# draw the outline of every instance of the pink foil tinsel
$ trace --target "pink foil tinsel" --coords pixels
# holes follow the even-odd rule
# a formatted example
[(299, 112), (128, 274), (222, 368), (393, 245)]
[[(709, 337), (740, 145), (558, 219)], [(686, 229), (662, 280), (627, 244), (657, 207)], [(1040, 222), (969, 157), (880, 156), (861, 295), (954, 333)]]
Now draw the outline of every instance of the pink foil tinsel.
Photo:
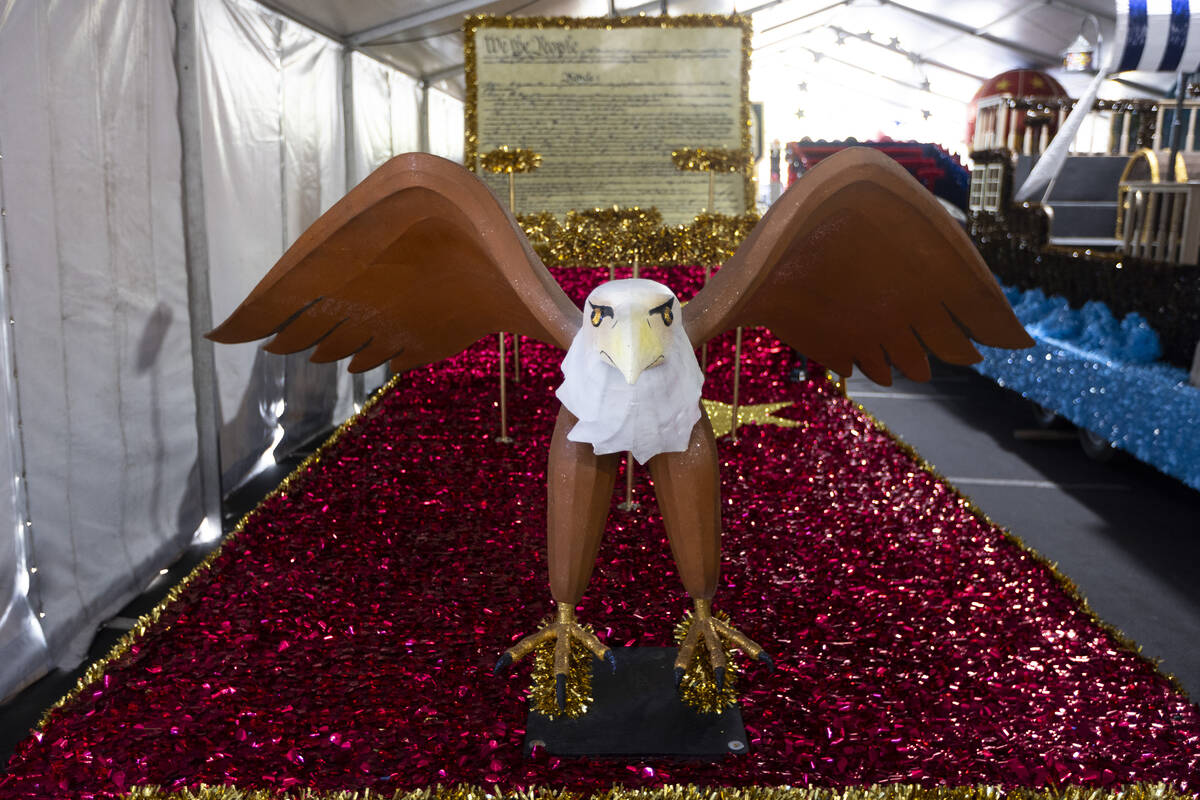
[[(19, 748), (0, 783), (0, 797), (112, 797), (140, 783), (179, 788), (205, 783), (253, 788), (398, 789), (461, 782), (506, 788), (540, 785), (602, 791), (612, 785), (842, 785), (902, 781), (921, 784), (1094, 785), (1163, 780), (1195, 792), (1200, 764), (1200, 713), (1164, 677), (1097, 626), (1037, 559), (983, 520), (823, 379), (794, 385), (785, 380), (791, 352), (762, 331), (747, 331), (740, 395), (744, 403), (794, 402), (777, 415), (804, 422), (801, 427), (745, 426), (736, 445), (722, 440), (724, 526), (722, 579), (715, 605), (776, 658), (774, 674), (750, 666), (742, 682), (750, 752), (715, 762), (526, 759), (521, 754), (528, 666), (502, 678), (490, 672), (500, 652), (550, 612), (544, 551), (546, 452), (557, 405), (559, 351), (523, 340), (520, 382), (509, 386), (511, 445), (499, 444), (494, 336), (455, 359), (412, 372), (282, 495), (269, 500), (151, 629), (93, 685), (59, 710)], [(592, 582), (578, 615), (612, 645), (670, 645), (672, 628), (689, 605), (677, 579), (645, 470), (636, 470), (638, 513), (613, 511)], [(705, 397), (731, 401), (732, 334), (711, 344)], [(557, 273), (577, 303), (607, 272), (581, 269)], [(647, 272), (687, 297), (698, 288), (698, 271)]]

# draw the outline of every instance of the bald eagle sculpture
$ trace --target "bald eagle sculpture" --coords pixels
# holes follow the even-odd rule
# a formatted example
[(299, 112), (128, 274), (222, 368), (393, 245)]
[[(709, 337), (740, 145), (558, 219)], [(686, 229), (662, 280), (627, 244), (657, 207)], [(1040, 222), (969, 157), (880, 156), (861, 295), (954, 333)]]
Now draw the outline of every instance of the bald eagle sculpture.
[(717, 451), (711, 426), (699, 401), (703, 377), (693, 352), (712, 337), (738, 326), (767, 326), (777, 337), (846, 377), (857, 366), (873, 381), (890, 385), (892, 366), (916, 381), (931, 377), (926, 350), (950, 363), (967, 364), (981, 359), (971, 342), (1018, 349), (1032, 344), (970, 241), (934, 198), (894, 161), (868, 148), (843, 150), (817, 165), (774, 204), (732, 257), (685, 307), (667, 286), (646, 280), (614, 281), (595, 288), (581, 310), (574, 306), (531, 248), (514, 219), (472, 172), (427, 153), (397, 156), (379, 168), (307, 229), (211, 338), (231, 344), (274, 335), (265, 349), (284, 354), (312, 348), (313, 362), (347, 358), (354, 373), (388, 362), (398, 372), (450, 357), (489, 333), (512, 331), (566, 349), (560, 408), (550, 447), (548, 469), (548, 562), (550, 590), (558, 611), (551, 624), (517, 642), (500, 657), (498, 671), (545, 643), (552, 642), (560, 708), (573, 641), (614, 664), (611, 651), (574, 618), (590, 577), (609, 510), (620, 454), (627, 449), (649, 468), (675, 564), (693, 605), (693, 620), (675, 663), (677, 682), (702, 646), (719, 685), (728, 666), (722, 640), (765, 662), (764, 649), (711, 612), (719, 575), (721, 526)]

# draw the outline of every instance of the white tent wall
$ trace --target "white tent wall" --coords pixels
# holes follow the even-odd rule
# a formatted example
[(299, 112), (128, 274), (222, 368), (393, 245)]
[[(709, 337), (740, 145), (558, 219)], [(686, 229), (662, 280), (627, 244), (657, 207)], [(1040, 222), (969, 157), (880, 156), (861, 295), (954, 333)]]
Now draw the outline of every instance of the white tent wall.
[(446, 93), (433, 88), (429, 89), (429, 100), (428, 115), (430, 152), (457, 162), (461, 163), (464, 155), (464, 121), (463, 102)]
[[(12, 655), (0, 663), (0, 697), (5, 695), (4, 686), (20, 687), (49, 668), (49, 652), (30, 597), (30, 532), (27, 518), (21, 428), (15, 381), (15, 359), (10, 326), (0, 323), (0, 488), (0, 604), (0, 652)], [(5, 214), (0, 213), (0, 319), (12, 318), (7, 275), (8, 262), (5, 241)], [(3, 192), (3, 141), (0, 139), (0, 212), (5, 208)]]
[[(419, 81), (354, 51), (350, 56), (352, 93), (352, 128), (354, 141), (348, 173), (348, 183), (355, 185), (394, 155), (417, 150), (419, 146)], [(364, 377), (365, 388), (369, 391), (381, 385), (386, 380), (386, 366), (370, 370)]]
[[(341, 46), (248, 0), (205, 0), (196, 4), (201, 100), (203, 180), (213, 318), (217, 322), (227, 317), (292, 241), (346, 191), (341, 94)], [(337, 365), (313, 365), (302, 355), (284, 358), (266, 353), (256, 344), (217, 348), (215, 361), (222, 414), (221, 449), (223, 484), (229, 490), (253, 474), (262, 457), (285, 437), (282, 448), (299, 443), (350, 413), (350, 380)]]
[[(187, 546), (199, 522), (194, 473), (197, 445), (181, 215), (180, 152), (172, 55), (174, 24), (167, 3), (63, 0), (15, 4), (0, 33), (0, 141), (3, 145), (4, 227), (16, 381), (5, 402), (21, 419), (20, 440), (6, 445), (23, 453), (28, 515), (28, 550), (2, 562), (4, 658), (0, 659), (0, 696), (5, 696), (50, 664), (72, 665), (82, 658), (96, 628)], [(0, 484), (13, 485), (11, 451), (0, 463)], [(22, 523), (19, 509), (4, 505), (6, 531)], [(40, 615), (41, 632), (28, 625), (28, 607)], [(26, 585), (30, 592), (27, 604), (16, 598)]]
[[(57, 665), (71, 667), (83, 657), (96, 629), (189, 545), (202, 519), (184, 224), (180, 118), (174, 56), (176, 28), (171, 1), (55, 0), (12, 4), (0, 32), (0, 249), (8, 275), (0, 313), (11, 314), (12, 371), (0, 343), (0, 583), (0, 699)], [(389, 155), (417, 148), (418, 81), (384, 67), (248, 0), (195, 0), (196, 84), (200, 89), (199, 139), (213, 320), (221, 320), (310, 222)], [(283, 433), (295, 442), (344, 419), (350, 411), (350, 384), (342, 365), (309, 366), (303, 356), (280, 358), (247, 346), (216, 348), (216, 379), (224, 412), (221, 439), (225, 491), (249, 472)], [(345, 142), (342, 86), (352, 86), (351, 141)], [(442, 152), (461, 152), (461, 127)], [(439, 114), (462, 116), (448, 97)]]

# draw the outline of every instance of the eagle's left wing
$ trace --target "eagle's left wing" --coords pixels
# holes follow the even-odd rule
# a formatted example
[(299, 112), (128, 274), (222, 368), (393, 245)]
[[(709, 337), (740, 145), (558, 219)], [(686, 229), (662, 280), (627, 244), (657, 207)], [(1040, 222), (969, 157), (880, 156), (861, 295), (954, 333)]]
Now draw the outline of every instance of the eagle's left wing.
[(778, 199), (734, 255), (683, 310), (686, 330), (695, 346), (735, 326), (763, 325), (789, 344), (845, 377), (856, 363), (869, 378), (884, 385), (891, 384), (891, 365), (916, 380), (927, 380), (931, 374), (925, 350), (950, 363), (969, 364), (981, 359), (971, 340), (996, 347), (1023, 348), (1033, 343), (1013, 314), (1000, 289), (968, 237), (930, 194), (893, 160), (870, 148), (849, 148), (822, 161)]

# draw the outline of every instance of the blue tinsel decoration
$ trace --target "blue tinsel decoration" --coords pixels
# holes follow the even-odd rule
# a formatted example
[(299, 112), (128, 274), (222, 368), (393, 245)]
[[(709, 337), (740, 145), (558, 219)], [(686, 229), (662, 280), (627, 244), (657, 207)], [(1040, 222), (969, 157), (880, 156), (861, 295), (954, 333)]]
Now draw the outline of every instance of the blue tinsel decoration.
[(1013, 351), (979, 347), (984, 359), (975, 369), (1065, 418), (1100, 435), (1144, 461), (1200, 490), (1200, 389), (1190, 385), (1185, 370), (1156, 362), (1162, 353), (1159, 337), (1136, 312), (1117, 322), (1105, 304), (1093, 300), (1080, 309), (1070, 309), (1063, 297), (1046, 297), (1040, 290), (1004, 289), (1015, 312), (1037, 343), (1029, 350)]

